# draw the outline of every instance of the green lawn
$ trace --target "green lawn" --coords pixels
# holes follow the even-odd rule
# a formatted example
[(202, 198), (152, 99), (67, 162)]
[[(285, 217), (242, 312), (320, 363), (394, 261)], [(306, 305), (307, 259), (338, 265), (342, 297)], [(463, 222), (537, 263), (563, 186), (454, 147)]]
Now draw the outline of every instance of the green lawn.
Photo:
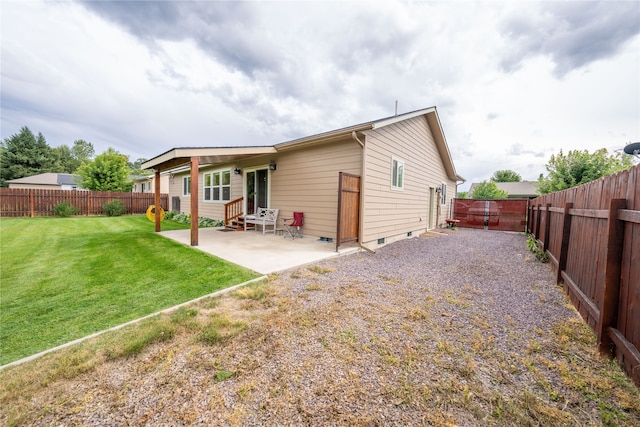
[[(28, 218), (0, 219), (0, 366), (7, 363), (84, 336), (257, 277), (256, 273), (154, 234), (154, 225), (143, 216), (117, 217)], [(189, 227), (166, 220), (162, 225), (163, 230)]]

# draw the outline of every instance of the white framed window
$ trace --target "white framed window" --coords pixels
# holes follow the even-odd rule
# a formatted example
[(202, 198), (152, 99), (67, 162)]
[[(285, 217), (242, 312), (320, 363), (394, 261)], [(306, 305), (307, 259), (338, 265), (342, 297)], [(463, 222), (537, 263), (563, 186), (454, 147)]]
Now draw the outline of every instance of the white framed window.
[(222, 170), (204, 174), (203, 197), (205, 201), (230, 201), (231, 193), (231, 170)]
[(445, 183), (444, 183), (442, 184), (441, 185), (441, 204), (446, 204), (446, 195), (447, 187)]
[(402, 190), (404, 185), (404, 161), (400, 160), (396, 158), (392, 158), (392, 181), (391, 185), (393, 189), (397, 189)]
[(186, 197), (190, 196), (191, 186), (191, 177), (189, 176), (184, 176), (182, 180), (182, 195)]
[(142, 182), (144, 183), (141, 183), (141, 192), (144, 193), (146, 192), (146, 183)]

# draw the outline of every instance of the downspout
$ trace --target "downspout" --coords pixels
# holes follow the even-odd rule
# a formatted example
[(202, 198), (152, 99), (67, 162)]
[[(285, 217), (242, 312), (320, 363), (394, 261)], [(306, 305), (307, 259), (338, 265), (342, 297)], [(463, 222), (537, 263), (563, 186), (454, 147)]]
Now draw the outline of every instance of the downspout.
[[(364, 188), (365, 172), (365, 167), (364, 163), (365, 161), (364, 152), (362, 158), (361, 183), (361, 192), (360, 205), (359, 212), (360, 210), (359, 227), (359, 234), (362, 235), (362, 228), (363, 220), (362, 222), (363, 212), (363, 207), (364, 203), (363, 200), (363, 193), (362, 188)], [(352, 137), (361, 147), (364, 151), (366, 145), (358, 137), (356, 131), (352, 131)], [(360, 239), (358, 239), (358, 243), (360, 248), (371, 253), (375, 253), (375, 251), (362, 245)]]
[(364, 150), (364, 144), (357, 136), (356, 131), (352, 131), (352, 137)]

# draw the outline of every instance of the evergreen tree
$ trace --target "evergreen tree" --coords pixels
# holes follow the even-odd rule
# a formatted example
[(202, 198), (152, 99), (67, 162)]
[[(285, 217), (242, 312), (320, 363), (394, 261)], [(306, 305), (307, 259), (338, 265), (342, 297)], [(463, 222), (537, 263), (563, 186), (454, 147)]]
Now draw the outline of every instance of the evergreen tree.
[(53, 158), (51, 150), (42, 134), (34, 135), (27, 126), (21, 128), (20, 132), (4, 140), (0, 145), (0, 186), (6, 187), (9, 180), (35, 175), (47, 172), (56, 172), (57, 165)]

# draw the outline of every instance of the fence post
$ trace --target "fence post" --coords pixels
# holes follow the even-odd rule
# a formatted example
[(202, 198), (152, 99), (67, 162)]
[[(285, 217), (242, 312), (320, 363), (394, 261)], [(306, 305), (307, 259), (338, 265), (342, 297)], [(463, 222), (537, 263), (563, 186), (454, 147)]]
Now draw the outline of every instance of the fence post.
[(542, 211), (541, 208), (541, 204), (537, 204), (537, 210), (536, 221), (534, 229), (534, 234), (535, 238), (539, 240), (540, 238), (540, 227), (541, 215)]
[[(573, 207), (573, 202), (565, 203), (565, 205), (563, 213), (561, 235), (562, 235), (561, 246), (558, 261), (558, 265), (556, 275), (556, 284), (559, 285), (561, 278), (562, 271), (566, 269), (571, 228), (571, 218), (570, 211)], [(564, 288), (567, 292), (567, 287), (565, 284)]]
[(617, 326), (620, 281), (622, 257), (622, 250), (624, 234), (624, 222), (618, 219), (619, 210), (625, 208), (626, 204), (626, 199), (611, 199), (610, 204), (608, 217), (607, 236), (606, 259), (605, 264), (605, 281), (602, 293), (602, 305), (600, 308), (600, 314), (597, 327), (598, 349), (601, 354), (612, 357), (613, 343), (608, 332), (608, 328)]
[(549, 249), (550, 224), (551, 208), (551, 204), (547, 202), (545, 209), (546, 209), (545, 218), (546, 218), (545, 222), (544, 239), (543, 246), (543, 250), (546, 251)]
[(35, 217), (35, 205), (34, 200), (33, 191), (31, 188), (29, 191), (30, 210), (30, 215), (32, 218)]
[(91, 215), (90, 214), (91, 208), (91, 192), (89, 191), (87, 191), (87, 216)]

